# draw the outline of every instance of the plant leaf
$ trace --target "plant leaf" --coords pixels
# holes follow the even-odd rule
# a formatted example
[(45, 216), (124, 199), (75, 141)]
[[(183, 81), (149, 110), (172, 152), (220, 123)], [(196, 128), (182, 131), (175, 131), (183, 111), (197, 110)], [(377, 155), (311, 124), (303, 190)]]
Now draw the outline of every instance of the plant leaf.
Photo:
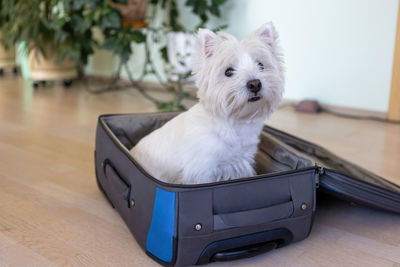
[(143, 32), (139, 31), (133, 31), (131, 34), (131, 40), (137, 43), (142, 43), (146, 41), (146, 36)]
[(161, 47), (159, 51), (160, 51), (162, 59), (166, 62), (168, 62), (168, 59), (167, 46), (162, 46), (164, 47)]

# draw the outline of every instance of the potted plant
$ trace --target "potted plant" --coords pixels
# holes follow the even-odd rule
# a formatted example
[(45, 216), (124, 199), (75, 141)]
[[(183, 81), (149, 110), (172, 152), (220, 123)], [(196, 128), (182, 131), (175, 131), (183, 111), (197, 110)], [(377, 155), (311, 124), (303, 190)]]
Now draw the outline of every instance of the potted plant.
[(146, 17), (146, 13), (148, 4), (148, 0), (115, 0), (110, 2), (110, 6), (118, 10), (122, 16), (122, 24), (124, 27), (131, 26), (135, 28), (139, 28), (144, 27), (148, 25), (146, 21), (145, 22)]
[[(127, 70), (126, 72), (133, 85), (148, 99), (155, 103), (158, 109), (165, 110), (178, 110), (185, 109), (182, 100), (190, 95), (186, 91), (184, 93), (182, 84), (187, 81), (191, 73), (191, 57), (195, 42), (193, 32), (200, 27), (204, 27), (210, 15), (220, 16), (220, 7), (228, 0), (188, 0), (185, 2), (186, 6), (191, 7), (194, 15), (199, 17), (200, 23), (191, 31), (182, 26), (179, 22), (179, 12), (176, 0), (150, 0), (151, 8), (149, 26), (143, 29), (122, 22), (122, 27), (101, 27), (104, 38), (103, 48), (113, 51), (119, 57), (122, 64), (128, 63), (130, 56), (133, 52), (131, 44), (133, 42), (144, 44), (145, 50), (145, 61), (142, 74), (140, 76), (139, 81), (146, 75), (153, 75), (163, 86), (167, 91), (173, 94), (173, 100), (169, 101), (160, 100), (150, 96), (132, 77), (131, 73)], [(166, 62), (164, 71), (167, 75), (167, 79), (163, 79), (163, 75), (158, 71), (153, 61), (153, 54), (154, 48), (158, 48), (162, 58)], [(165, 17), (160, 25), (159, 20), (154, 18), (160, 18), (156, 14), (164, 15)], [(123, 11), (123, 5), (119, 5), (111, 4), (118, 9)], [(118, 2), (126, 3), (127, 0), (119, 0)]]
[[(65, 85), (69, 85), (72, 79), (77, 77), (78, 73), (88, 61), (88, 56), (93, 53), (93, 49), (98, 43), (93, 37), (92, 31), (94, 26), (101, 24), (107, 24), (120, 23), (118, 14), (115, 15), (107, 0), (89, 0), (85, 1), (75, 0), (68, 1), (56, 0), (32, 0), (28, 1), (12, 0), (3, 0), (1, 13), (9, 15), (10, 19), (2, 25), (3, 38), (9, 45), (13, 45), (23, 41), (26, 45), (31, 74), (31, 78), (34, 82), (34, 85), (38, 85), (37, 81), (48, 80), (64, 80)], [(118, 19), (112, 18), (116, 16)]]
[[(6, 48), (4, 45), (0, 44), (0, 75), (3, 75), (6, 68), (12, 67), (14, 73), (17, 73), (17, 69), (15, 59), (16, 57), (15, 48), (14, 46), (10, 48)], [(2, 37), (1, 32), (0, 34), (0, 40)]]

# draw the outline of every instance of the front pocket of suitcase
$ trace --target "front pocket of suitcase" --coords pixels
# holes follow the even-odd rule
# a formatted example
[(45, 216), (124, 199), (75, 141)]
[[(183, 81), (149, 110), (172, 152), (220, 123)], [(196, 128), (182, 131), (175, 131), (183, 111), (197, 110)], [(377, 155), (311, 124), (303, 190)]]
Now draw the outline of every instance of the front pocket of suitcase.
[(232, 186), (214, 190), (213, 195), (213, 230), (220, 230), (238, 227), (244, 227), (272, 222), (281, 219), (288, 218), (293, 214), (294, 208), (292, 196), (290, 179), (266, 179), (262, 181)]
[(130, 186), (121, 176), (112, 165), (110, 161), (106, 160), (104, 162), (104, 166), (103, 168), (105, 176), (110, 186), (111, 196), (112, 201), (114, 206), (125, 205), (129, 208), (130, 203), (129, 202)]
[(265, 223), (274, 221), (290, 217), (293, 213), (293, 201), (288, 201), (286, 202), (271, 206), (262, 208), (244, 211), (228, 213), (218, 214), (213, 214), (214, 224), (214, 230), (218, 230), (230, 228), (235, 227), (242, 227)]

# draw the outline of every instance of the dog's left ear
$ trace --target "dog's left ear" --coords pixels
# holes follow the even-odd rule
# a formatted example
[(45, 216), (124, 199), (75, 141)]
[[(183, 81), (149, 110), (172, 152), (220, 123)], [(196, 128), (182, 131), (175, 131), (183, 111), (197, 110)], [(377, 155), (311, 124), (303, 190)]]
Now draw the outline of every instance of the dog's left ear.
[(278, 38), (278, 34), (272, 22), (268, 22), (264, 24), (257, 30), (256, 29), (255, 35), (259, 38), (264, 42), (268, 44), (268, 45), (272, 45)]

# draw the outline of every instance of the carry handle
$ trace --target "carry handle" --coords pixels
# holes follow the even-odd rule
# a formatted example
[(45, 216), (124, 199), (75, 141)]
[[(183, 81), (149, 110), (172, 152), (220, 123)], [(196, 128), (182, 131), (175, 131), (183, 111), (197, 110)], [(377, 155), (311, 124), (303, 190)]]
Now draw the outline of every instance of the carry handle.
[(131, 195), (131, 185), (121, 176), (112, 163), (109, 159), (105, 159), (103, 163), (103, 171), (106, 178), (110, 184), (113, 191), (118, 195), (122, 196), (123, 199), (127, 201), (127, 205), (129, 209), (130, 208), (134, 206), (134, 201)]
[(287, 228), (279, 228), (276, 229), (260, 232), (244, 235), (222, 240), (219, 240), (209, 244), (202, 252), (196, 264), (199, 265), (206, 264), (212, 261), (226, 261), (255, 256), (259, 254), (267, 252), (276, 248), (284, 246), (290, 243), (294, 239), (292, 234)]
[(272, 206), (256, 209), (244, 211), (230, 213), (220, 214), (213, 214), (214, 224), (214, 230), (219, 230), (226, 229), (234, 227), (241, 227), (274, 221), (285, 218), (289, 218), (293, 213), (294, 209), (292, 200), (286, 202), (277, 204)]
[(211, 261), (230, 261), (239, 259), (252, 257), (260, 254), (268, 252), (278, 247), (278, 241), (271, 241), (273, 242), (268, 242), (254, 245), (239, 249), (230, 250), (216, 253), (210, 260)]

